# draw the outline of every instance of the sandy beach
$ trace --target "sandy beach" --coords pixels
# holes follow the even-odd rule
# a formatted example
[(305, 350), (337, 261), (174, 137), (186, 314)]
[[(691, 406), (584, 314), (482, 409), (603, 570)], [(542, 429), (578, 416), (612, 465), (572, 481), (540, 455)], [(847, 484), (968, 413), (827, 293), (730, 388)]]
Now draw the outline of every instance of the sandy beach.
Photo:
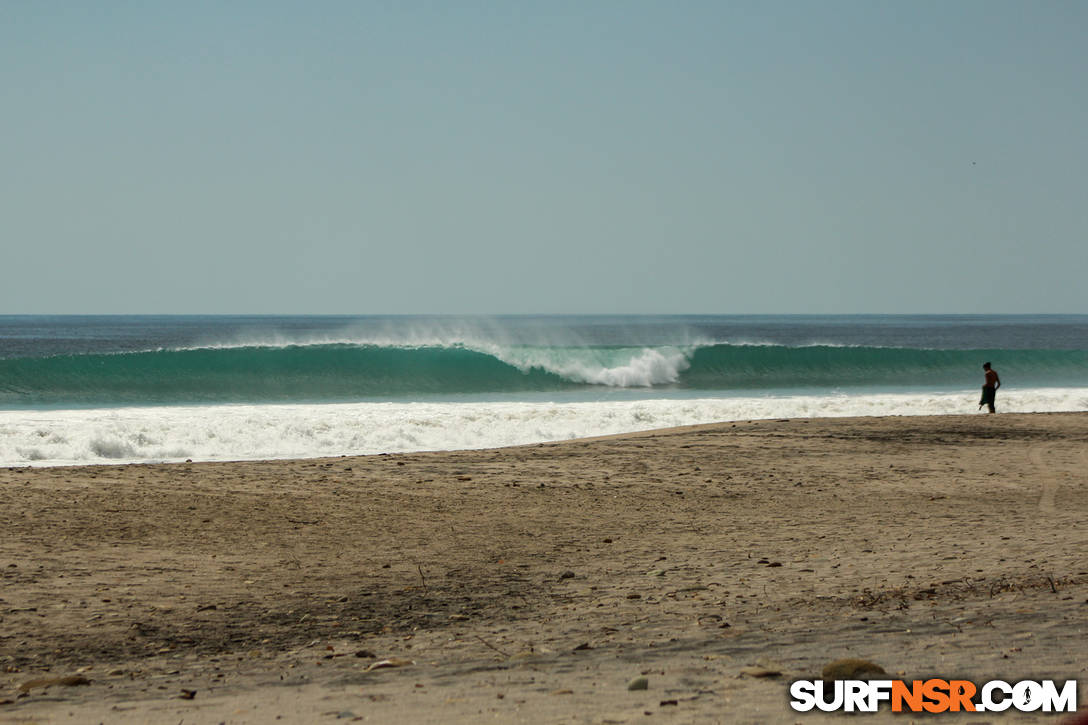
[[(954, 677), (972, 680), (1078, 679), (1082, 701), (1088, 690), (1088, 413), (749, 421), (505, 449), (288, 461), (0, 469), (0, 723), (167, 723), (373, 722), (378, 723), (760, 723), (840, 721), (845, 716), (794, 713), (788, 705), (790, 681), (816, 677), (829, 661), (850, 656), (872, 660), (896, 678)], [(929, 716), (926, 722), (1061, 722), (1069, 716), (1008, 714)], [(865, 722), (913, 721), (884, 711)], [(640, 676), (647, 689), (627, 689)]]

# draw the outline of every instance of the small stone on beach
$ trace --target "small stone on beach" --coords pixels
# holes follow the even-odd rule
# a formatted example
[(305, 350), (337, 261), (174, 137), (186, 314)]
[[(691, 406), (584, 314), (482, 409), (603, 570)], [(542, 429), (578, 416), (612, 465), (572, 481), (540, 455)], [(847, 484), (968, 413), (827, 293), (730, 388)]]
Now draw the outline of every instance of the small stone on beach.
[(642, 690), (648, 690), (648, 679), (645, 677), (636, 677), (627, 682), (627, 690), (631, 691)]

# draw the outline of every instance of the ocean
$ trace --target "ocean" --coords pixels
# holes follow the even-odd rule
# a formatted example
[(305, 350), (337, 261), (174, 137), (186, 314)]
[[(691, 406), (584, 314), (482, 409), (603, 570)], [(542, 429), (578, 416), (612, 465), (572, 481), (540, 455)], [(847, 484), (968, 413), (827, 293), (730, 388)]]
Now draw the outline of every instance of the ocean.
[(990, 361), (1002, 377), (998, 412), (1088, 411), (1088, 315), (958, 315), (742, 316), (676, 316), (0, 316), (0, 466), (290, 458), (506, 446), (727, 420), (860, 415), (914, 415), (977, 412), (983, 362)]

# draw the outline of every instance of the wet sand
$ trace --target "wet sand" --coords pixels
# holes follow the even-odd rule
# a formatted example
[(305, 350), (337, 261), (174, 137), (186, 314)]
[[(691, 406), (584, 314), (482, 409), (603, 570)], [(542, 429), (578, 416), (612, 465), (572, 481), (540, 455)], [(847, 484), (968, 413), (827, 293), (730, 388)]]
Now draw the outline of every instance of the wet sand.
[[(507, 449), (288, 461), (0, 470), (0, 722), (209, 723), (329, 722), (426, 723), (757, 723), (841, 721), (842, 717), (792, 713), (787, 702), (790, 680), (815, 677), (831, 659), (865, 657), (901, 678), (1079, 679), (1082, 702), (1088, 691), (1088, 413), (751, 421)], [(968, 722), (1061, 721), (1061, 716), (962, 716)], [(911, 722), (884, 712), (865, 721)], [(648, 689), (628, 691), (629, 680), (642, 676)]]

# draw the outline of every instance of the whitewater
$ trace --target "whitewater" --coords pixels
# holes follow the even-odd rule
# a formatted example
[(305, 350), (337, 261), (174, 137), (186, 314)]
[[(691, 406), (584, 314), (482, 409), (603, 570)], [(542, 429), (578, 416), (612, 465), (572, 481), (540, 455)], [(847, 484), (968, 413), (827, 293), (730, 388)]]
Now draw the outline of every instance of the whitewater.
[[(578, 402), (370, 403), (307, 405), (240, 405), (33, 411), (0, 411), (0, 466), (279, 459), (440, 450), (476, 449), (529, 444), (724, 421), (849, 416), (962, 414), (978, 412), (976, 393), (892, 393)], [(1088, 388), (1020, 390), (1000, 396), (1002, 412), (1088, 411)]]

